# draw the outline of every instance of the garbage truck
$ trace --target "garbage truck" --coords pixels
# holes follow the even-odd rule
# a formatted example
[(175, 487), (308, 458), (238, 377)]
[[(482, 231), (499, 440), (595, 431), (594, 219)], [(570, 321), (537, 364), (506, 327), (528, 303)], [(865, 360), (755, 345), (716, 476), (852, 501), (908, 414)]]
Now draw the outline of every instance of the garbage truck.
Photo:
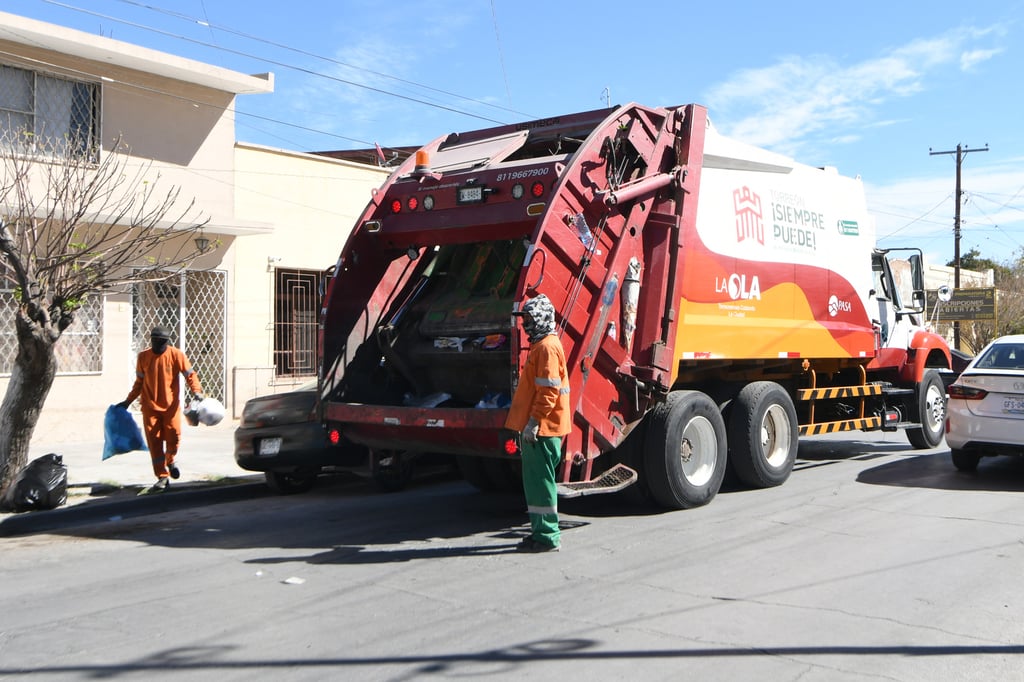
[(800, 437), (850, 431), (904, 431), (914, 448), (932, 448), (943, 440), (945, 385), (950, 382), (950, 348), (926, 327), (922, 253), (917, 249), (878, 249), (861, 181), (726, 137), (715, 130), (703, 105), (652, 107), (632, 104), (441, 136), (415, 152), (376, 190), (343, 246), (321, 309), (320, 415), (330, 434), (367, 450), (373, 476), (398, 488), (418, 453), (450, 453), (467, 480), (484, 491), (518, 487), (519, 435), (503, 431), (508, 405), (530, 346), (512, 314), (530, 297), (544, 293), (556, 307), (557, 331), (569, 362), (573, 430), (564, 440), (558, 490), (565, 497), (613, 492), (632, 486), (660, 508), (681, 509), (707, 504), (718, 492), (728, 468), (745, 487), (782, 485), (793, 469)]

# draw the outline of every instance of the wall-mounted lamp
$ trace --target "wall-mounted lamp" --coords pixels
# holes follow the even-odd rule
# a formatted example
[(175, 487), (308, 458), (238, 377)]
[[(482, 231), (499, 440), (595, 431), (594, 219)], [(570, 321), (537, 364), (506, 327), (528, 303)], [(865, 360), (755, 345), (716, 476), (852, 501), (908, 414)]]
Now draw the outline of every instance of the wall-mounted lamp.
[(205, 234), (203, 230), (200, 230), (199, 234), (194, 240), (195, 245), (198, 251), (202, 253), (205, 253), (209, 247), (210, 243), (209, 238), (205, 237)]

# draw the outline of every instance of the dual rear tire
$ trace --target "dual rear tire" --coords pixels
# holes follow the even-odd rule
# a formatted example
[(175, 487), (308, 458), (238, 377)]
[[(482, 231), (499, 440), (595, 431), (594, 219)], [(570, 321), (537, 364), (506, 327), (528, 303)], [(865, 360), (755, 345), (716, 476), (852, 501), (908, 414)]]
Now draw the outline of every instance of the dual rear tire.
[(794, 464), (798, 446), (798, 426), (796, 412), (790, 397), (781, 386), (773, 382), (756, 382), (746, 385), (731, 402), (727, 424), (718, 405), (705, 393), (690, 390), (674, 391), (648, 417), (643, 459), (645, 478), (653, 500), (663, 508), (683, 509), (701, 506), (711, 501), (720, 490), (728, 461), (741, 482), (752, 487), (762, 488), (780, 485), (788, 479)]

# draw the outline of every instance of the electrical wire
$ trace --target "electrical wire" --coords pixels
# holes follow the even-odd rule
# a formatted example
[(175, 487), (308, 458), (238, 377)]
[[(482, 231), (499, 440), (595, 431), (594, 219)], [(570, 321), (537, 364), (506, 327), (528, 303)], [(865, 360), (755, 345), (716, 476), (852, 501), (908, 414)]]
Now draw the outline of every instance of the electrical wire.
[(420, 98), (404, 95), (339, 77), (238, 50), (219, 46), (182, 35), (78, 7), (54, 0), (41, 0), (44, 2), (67, 9), (123, 24), (135, 28), (148, 31), (194, 44), (222, 51), (310, 75), (380, 94), (492, 123), (506, 125), (507, 121), (498, 120), (445, 105), (430, 102)]
[(493, 25), (494, 29), (498, 55), (506, 91), (506, 94), (510, 103), (512, 102), (512, 98), (506, 69), (503, 54), (496, 12), (495, 1), (491, 0), (490, 5)]
[[(244, 32), (219, 24), (211, 24), (207, 18), (203, 21), (185, 14), (133, 0), (117, 0), (120, 2), (169, 16), (188, 22), (208, 26), (219, 31), (323, 61), (419, 88), (482, 106), (500, 110), (531, 118), (531, 115), (493, 103), (437, 88), (364, 67), (358, 66), (330, 57), (308, 51)], [(52, 0), (42, 0), (50, 4), (60, 4)], [(505, 64), (502, 62), (503, 74)]]
[[(934, 222), (940, 224), (936, 221), (924, 221), (924, 219), (936, 210), (948, 200), (953, 194), (949, 193), (933, 207), (924, 213), (914, 218), (904, 225), (898, 228), (892, 232), (884, 236), (879, 237), (879, 239), (887, 239), (892, 237), (918, 222)], [(888, 215), (892, 215), (896, 217), (907, 217), (876, 210), (872, 212)]]
[[(218, 106), (183, 96), (169, 91), (120, 80), (115, 78), (41, 60), (23, 55), (0, 50), (0, 55), (21, 63), (28, 63), (60, 73), (70, 74), (96, 82), (101, 82), (108, 86), (117, 85), (139, 91), (170, 98), (197, 106), (222, 111), (223, 107)], [(357, 143), (366, 147), (373, 147), (374, 143), (360, 139), (316, 129), (265, 116), (235, 110), (236, 122), (239, 116), (265, 121), (295, 129)], [(384, 149), (394, 150), (386, 146)]]

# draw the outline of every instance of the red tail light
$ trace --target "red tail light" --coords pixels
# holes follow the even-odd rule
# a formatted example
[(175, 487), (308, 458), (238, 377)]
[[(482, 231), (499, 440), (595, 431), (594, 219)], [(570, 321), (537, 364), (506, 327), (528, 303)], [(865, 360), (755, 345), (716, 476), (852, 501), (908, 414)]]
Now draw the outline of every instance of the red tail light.
[(541, 197), (544, 193), (544, 187), (543, 183), (539, 182), (534, 182), (531, 186), (530, 192), (533, 197), (537, 198)]
[(341, 435), (339, 430), (333, 428), (328, 430), (328, 438), (329, 442), (333, 445), (338, 445), (340, 442)]
[(510, 437), (505, 440), (504, 445), (505, 453), (511, 456), (519, 454), (519, 446), (516, 438)]
[(413, 196), (407, 200), (407, 206), (410, 211), (415, 211), (419, 204), (417, 197)]
[(986, 390), (959, 384), (953, 384), (948, 387), (947, 391), (950, 398), (956, 398), (964, 400), (981, 400), (989, 394)]
[(401, 212), (402, 208), (402, 203), (400, 199), (394, 199), (391, 203), (391, 211), (393, 214), (397, 214)]

